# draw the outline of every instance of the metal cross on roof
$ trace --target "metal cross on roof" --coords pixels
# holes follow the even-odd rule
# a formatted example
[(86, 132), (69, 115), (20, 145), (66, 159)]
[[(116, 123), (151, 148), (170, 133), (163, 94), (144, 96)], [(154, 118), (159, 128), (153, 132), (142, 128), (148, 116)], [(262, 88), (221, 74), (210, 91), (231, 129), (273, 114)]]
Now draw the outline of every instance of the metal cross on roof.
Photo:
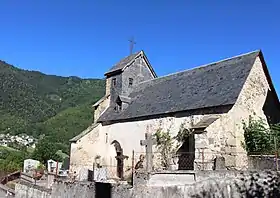
[(133, 52), (134, 43), (135, 44), (137, 43), (135, 42), (133, 37), (127, 41), (131, 42), (130, 43), (130, 56)]

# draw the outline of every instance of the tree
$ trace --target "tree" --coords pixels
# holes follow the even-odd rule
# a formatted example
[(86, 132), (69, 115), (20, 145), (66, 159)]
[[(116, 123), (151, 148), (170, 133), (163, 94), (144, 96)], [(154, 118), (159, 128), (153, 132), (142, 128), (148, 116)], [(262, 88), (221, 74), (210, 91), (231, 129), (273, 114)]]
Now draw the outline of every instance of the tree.
[(21, 151), (15, 150), (11, 150), (13, 149), (7, 150), (1, 149), (1, 151), (0, 152), (4, 155), (0, 155), (0, 171), (6, 173), (12, 172), (15, 171), (21, 170), (23, 166), (23, 163), (24, 159), (28, 157), (27, 153)]
[(47, 161), (50, 159), (56, 160), (60, 160), (58, 156), (56, 154), (57, 149), (58, 151), (56, 144), (52, 143), (51, 139), (48, 137), (44, 137), (44, 138), (40, 140), (36, 146), (36, 147), (33, 153), (33, 158), (38, 160), (44, 164), (47, 164)]

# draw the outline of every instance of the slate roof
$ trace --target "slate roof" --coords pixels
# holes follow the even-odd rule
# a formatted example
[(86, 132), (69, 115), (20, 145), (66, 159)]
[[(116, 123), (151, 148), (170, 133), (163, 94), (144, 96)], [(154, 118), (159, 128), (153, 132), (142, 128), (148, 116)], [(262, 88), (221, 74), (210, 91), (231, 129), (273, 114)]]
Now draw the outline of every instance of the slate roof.
[(126, 57), (121, 60), (116, 64), (107, 72), (104, 74), (107, 75), (111, 73), (113, 73), (119, 71), (120, 71), (131, 62), (139, 55), (141, 51), (139, 51)]
[(109, 121), (124, 120), (152, 115), (157, 115), (181, 111), (185, 111), (225, 105), (233, 105), (236, 101), (257, 56), (259, 55), (260, 50), (234, 57), (192, 69), (180, 72), (148, 81), (139, 84), (129, 96), (131, 99), (131, 104), (125, 109), (120, 112), (115, 112), (111, 106), (102, 114), (98, 120), (98, 122)]

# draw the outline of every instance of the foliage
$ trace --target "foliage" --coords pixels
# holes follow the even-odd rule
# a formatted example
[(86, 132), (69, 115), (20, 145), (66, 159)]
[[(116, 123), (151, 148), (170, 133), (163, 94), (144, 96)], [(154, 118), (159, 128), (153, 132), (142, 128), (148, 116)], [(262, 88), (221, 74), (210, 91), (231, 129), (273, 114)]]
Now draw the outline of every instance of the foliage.
[(36, 167), (36, 170), (45, 170), (46, 168), (46, 166), (41, 163)]
[(169, 165), (169, 161), (171, 157), (171, 150), (172, 152), (174, 141), (173, 143), (173, 138), (171, 137), (170, 130), (164, 131), (160, 128), (161, 129), (158, 129), (154, 135), (156, 139), (157, 145), (156, 143), (157, 148), (161, 155), (162, 159), (162, 166), (167, 168)]
[[(61, 143), (65, 145), (68, 145), (69, 139), (70, 139), (75, 136), (82, 132), (82, 131), (92, 123), (92, 118), (93, 116), (90, 104), (83, 104), (85, 105), (80, 105), (76, 107), (71, 107), (61, 112), (60, 113), (41, 124), (40, 126), (45, 135), (46, 135), (52, 138), (51, 142), (57, 142)], [(69, 147), (67, 147), (63, 149), (62, 148), (63, 152), (69, 153)]]
[(193, 132), (193, 130), (186, 128), (185, 127), (184, 123), (181, 123), (179, 130), (176, 136), (174, 137), (178, 144), (177, 147), (178, 150), (178, 148)]
[[(184, 124), (182, 123), (180, 126), (179, 130), (175, 137), (172, 137), (169, 129), (166, 131), (161, 130), (163, 129), (158, 129), (154, 135), (156, 139), (157, 145), (156, 145), (161, 155), (162, 159), (162, 165), (167, 168), (170, 164), (170, 159), (171, 161), (172, 156), (178, 149), (186, 139), (193, 131), (192, 131), (189, 129), (185, 128)], [(176, 142), (178, 144), (175, 146)]]
[(39, 138), (41, 134), (46, 134), (52, 142), (60, 144), (63, 152), (69, 152), (69, 140), (86, 128), (92, 121), (92, 112), (91, 105), (105, 94), (105, 81), (97, 79), (83, 79), (76, 77), (63, 77), (51, 75), (46, 75), (42, 73), (34, 71), (28, 71), (19, 69), (0, 60), (0, 133), (8, 133), (15, 135), (24, 133)]
[(6, 145), (11, 148), (12, 148), (26, 152), (27, 152), (27, 147), (26, 146), (16, 142), (11, 142)]
[(45, 137), (39, 141), (33, 153), (32, 158), (37, 160), (41, 162), (46, 165), (48, 160), (51, 159), (59, 161), (62, 161), (61, 157), (56, 154), (57, 150), (59, 150), (58, 146), (54, 143), (50, 142), (51, 138), (50, 138), (46, 136), (47, 137)]
[(29, 157), (29, 153), (7, 147), (2, 147), (1, 145), (0, 150), (0, 171), (3, 172), (7, 173), (15, 171), (21, 170), (23, 166), (23, 160)]
[(56, 153), (56, 154), (59, 158), (63, 160), (69, 158), (69, 155), (68, 155), (61, 150), (58, 150)]
[(279, 142), (280, 134), (280, 129), (279, 125), (275, 125), (269, 126), (266, 125), (263, 119), (254, 120), (250, 115), (248, 123), (243, 122), (244, 136), (244, 141), (242, 144), (246, 151), (250, 154), (271, 154), (275, 153), (275, 151), (279, 149), (279, 147), (277, 143), (276, 146), (277, 146), (275, 149), (275, 143)]

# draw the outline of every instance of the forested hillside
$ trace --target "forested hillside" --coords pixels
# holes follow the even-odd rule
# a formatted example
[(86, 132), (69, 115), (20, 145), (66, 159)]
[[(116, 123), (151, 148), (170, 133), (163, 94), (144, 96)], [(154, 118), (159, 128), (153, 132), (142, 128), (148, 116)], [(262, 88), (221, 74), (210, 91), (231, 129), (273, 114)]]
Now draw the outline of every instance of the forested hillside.
[(28, 71), (17, 68), (0, 60), (0, 133), (21, 134), (25, 133), (36, 138), (44, 134), (50, 137), (51, 141), (67, 146), (69, 139), (80, 133), (84, 129), (92, 122), (93, 117), (91, 105), (105, 94), (105, 81), (98, 79), (83, 79), (76, 77), (63, 77), (51, 75), (46, 75), (42, 73), (34, 71)]

